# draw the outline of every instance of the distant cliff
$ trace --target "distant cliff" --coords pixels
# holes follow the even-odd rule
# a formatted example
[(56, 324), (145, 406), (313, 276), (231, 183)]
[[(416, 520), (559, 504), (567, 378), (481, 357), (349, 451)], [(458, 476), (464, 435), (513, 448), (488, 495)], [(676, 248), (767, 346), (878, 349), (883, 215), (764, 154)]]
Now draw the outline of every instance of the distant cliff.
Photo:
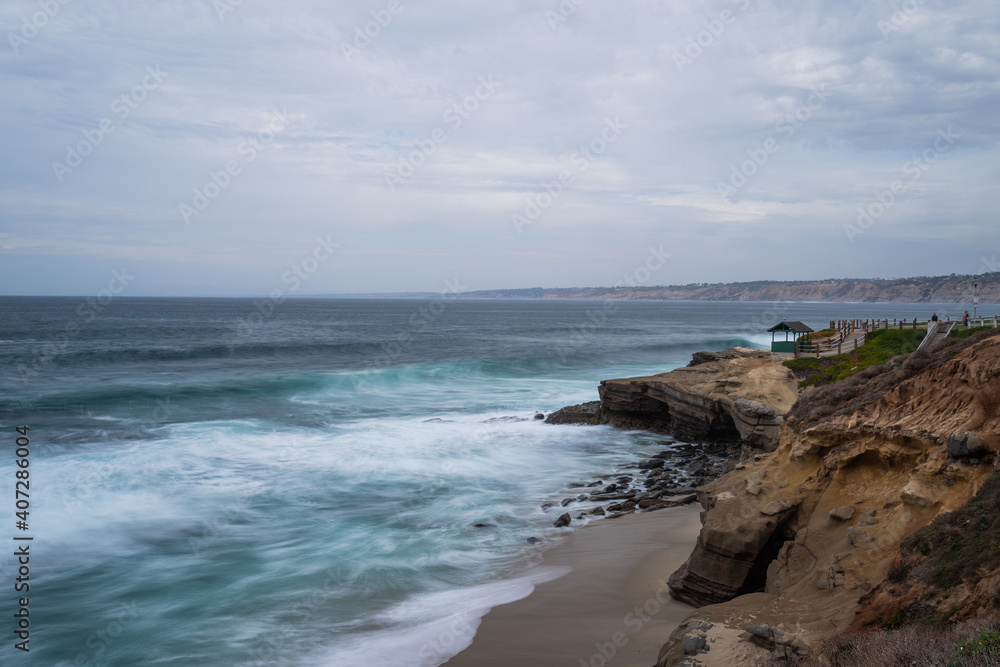
[[(637, 286), (549, 289), (541, 288), (465, 292), (458, 296), (467, 298), (612, 299), (789, 302), (814, 301), (841, 302), (971, 303), (973, 299), (973, 275), (952, 276), (887, 279), (839, 279), (805, 282), (758, 281), (754, 282), (715, 284), (698, 283), (670, 286)], [(1000, 271), (978, 275), (981, 303), (1000, 304)]]

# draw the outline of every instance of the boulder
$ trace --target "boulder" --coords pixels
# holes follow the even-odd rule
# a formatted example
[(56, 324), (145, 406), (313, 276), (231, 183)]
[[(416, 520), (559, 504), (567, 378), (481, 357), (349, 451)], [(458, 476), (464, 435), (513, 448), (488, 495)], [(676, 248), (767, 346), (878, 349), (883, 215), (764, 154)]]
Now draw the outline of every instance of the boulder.
[(855, 513), (855, 508), (849, 505), (845, 505), (833, 509), (828, 512), (828, 516), (832, 519), (840, 521), (848, 521), (852, 519)]
[(566, 527), (570, 525), (572, 518), (569, 513), (565, 513), (556, 520), (553, 525), (556, 527)]
[(759, 510), (762, 515), (769, 516), (776, 516), (794, 508), (794, 504), (786, 500), (776, 500), (768, 503)]
[(953, 433), (947, 440), (947, 449), (950, 456), (957, 459), (964, 458), (979, 458), (990, 453), (989, 449), (981, 436), (977, 432), (964, 430)]

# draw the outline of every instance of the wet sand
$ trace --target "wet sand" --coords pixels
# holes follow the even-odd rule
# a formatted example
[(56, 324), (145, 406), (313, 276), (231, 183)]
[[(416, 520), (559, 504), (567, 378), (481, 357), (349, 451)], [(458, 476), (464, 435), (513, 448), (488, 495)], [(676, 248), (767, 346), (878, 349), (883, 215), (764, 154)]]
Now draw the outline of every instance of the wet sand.
[(529, 597), (492, 609), (484, 619), (470, 647), (446, 663), (450, 667), (582, 667), (653, 667), (660, 649), (675, 627), (694, 609), (670, 598), (665, 580), (691, 555), (700, 527), (698, 504), (603, 521), (577, 531), (545, 553), (544, 566), (566, 566), (572, 570), (561, 578), (540, 584)]

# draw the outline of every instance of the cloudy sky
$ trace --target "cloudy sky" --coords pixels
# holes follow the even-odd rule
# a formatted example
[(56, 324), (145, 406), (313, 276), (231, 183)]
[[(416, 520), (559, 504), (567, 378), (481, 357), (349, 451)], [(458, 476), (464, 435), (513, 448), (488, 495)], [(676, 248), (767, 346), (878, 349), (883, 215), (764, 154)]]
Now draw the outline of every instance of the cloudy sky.
[(612, 285), (635, 273), (655, 253), (671, 256), (646, 284), (842, 277), (878, 277), (981, 272), (999, 254), (1000, 8), (994, 0), (816, 0), (791, 3), (762, 0), (491, 0), (362, 0), (355, 2), (232, 0), (133, 1), (9, 0), (0, 5), (0, 293), (87, 295), (102, 289), (125, 270), (128, 295), (252, 295), (444, 290), (448, 281), (467, 289)]

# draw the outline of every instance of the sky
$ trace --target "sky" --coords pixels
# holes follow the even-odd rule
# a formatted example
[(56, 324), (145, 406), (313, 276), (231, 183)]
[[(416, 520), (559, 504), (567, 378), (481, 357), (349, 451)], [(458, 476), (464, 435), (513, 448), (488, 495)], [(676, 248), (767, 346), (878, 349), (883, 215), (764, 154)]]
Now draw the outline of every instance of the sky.
[(91, 0), (5, 0), (0, 15), (0, 295), (89, 295), (105, 289), (128, 296), (257, 296), (584, 286), (966, 274), (997, 270), (1000, 161), (1000, 6), (993, 0), (808, 0), (794, 3), (757, 0), (491, 0), (364, 0), (353, 2), (234, 0), (119, 1)]

